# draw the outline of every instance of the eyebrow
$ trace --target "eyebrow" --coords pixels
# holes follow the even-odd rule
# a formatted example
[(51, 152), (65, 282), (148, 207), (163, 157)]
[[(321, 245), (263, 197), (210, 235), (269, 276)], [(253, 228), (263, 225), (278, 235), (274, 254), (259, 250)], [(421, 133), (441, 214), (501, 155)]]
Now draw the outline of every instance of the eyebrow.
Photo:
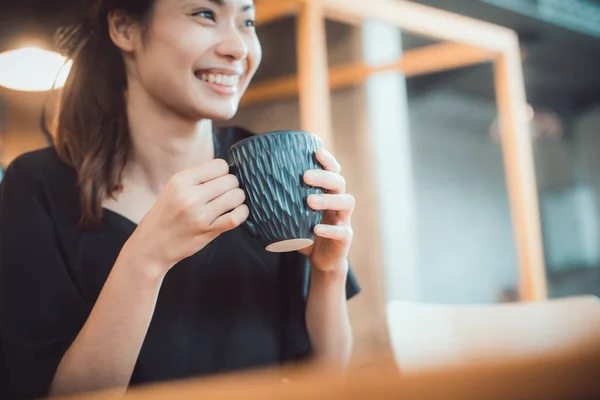
[[(242, 6), (242, 11), (245, 12), (254, 9), (254, 4), (250, 3), (248, 3)], [(225, 4), (225, 0), (207, 0), (210, 2), (214, 4), (219, 7), (223, 7)]]

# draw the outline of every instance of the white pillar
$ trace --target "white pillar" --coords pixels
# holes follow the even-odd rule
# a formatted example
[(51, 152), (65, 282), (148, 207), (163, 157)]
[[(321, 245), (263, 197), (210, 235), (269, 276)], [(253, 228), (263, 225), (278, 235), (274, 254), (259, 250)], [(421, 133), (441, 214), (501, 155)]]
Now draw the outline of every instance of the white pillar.
[[(419, 284), (416, 223), (414, 179), (407, 103), (406, 80), (402, 73), (393, 71), (371, 76), (366, 83), (368, 120), (370, 139), (370, 146), (373, 152), (374, 167), (378, 193), (381, 242), (383, 266), (387, 293), (387, 301), (398, 300), (417, 301), (419, 297)], [(402, 45), (401, 32), (397, 27), (373, 21), (363, 23), (362, 36), (363, 57), (366, 63), (376, 65), (397, 60), (402, 54)]]

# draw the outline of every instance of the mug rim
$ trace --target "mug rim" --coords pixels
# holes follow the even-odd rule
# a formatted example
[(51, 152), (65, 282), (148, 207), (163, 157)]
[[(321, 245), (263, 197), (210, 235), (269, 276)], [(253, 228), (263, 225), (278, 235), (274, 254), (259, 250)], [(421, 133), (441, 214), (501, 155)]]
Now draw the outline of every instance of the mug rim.
[(265, 133), (254, 134), (251, 136), (240, 140), (235, 143), (231, 146), (231, 149), (245, 144), (246, 143), (264, 136), (273, 136), (277, 134), (286, 133), (296, 134), (303, 135), (311, 135), (315, 138), (322, 144), (322, 139), (317, 135), (311, 132), (307, 131), (293, 129), (287, 130), (278, 130), (263, 132)]

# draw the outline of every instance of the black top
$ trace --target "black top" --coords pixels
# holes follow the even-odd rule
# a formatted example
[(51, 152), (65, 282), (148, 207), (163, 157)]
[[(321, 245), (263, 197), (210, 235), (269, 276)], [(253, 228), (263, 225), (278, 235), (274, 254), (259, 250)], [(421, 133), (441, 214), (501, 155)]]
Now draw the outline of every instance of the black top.
[[(0, 315), (2, 347), (11, 384), (24, 397), (45, 397), (60, 360), (84, 324), (123, 245), (136, 228), (136, 224), (121, 215), (105, 209), (99, 229), (84, 233), (77, 229), (80, 211), (75, 171), (60, 160), (52, 147), (19, 156), (9, 167), (0, 188)], [(180, 262), (166, 275), (159, 294), (157, 305), (131, 380), (135, 384), (192, 377), (288, 362), (308, 354), (310, 345), (305, 324), (305, 308), (310, 272), (306, 258), (297, 252), (277, 254), (268, 252), (241, 227), (223, 234), (193, 256)], [(215, 153), (217, 158), (225, 158), (229, 146), (251, 134), (240, 128), (222, 128), (215, 132)], [(346, 286), (348, 299), (359, 292), (358, 286), (351, 271)]]

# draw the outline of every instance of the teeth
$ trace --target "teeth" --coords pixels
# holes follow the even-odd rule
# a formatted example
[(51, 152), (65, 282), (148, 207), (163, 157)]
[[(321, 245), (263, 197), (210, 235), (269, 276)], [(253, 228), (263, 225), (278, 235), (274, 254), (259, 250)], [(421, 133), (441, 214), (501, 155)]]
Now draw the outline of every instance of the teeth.
[(211, 74), (203, 73), (200, 75), (200, 79), (207, 82), (227, 86), (238, 86), (240, 77), (236, 75), (234, 76), (230, 75), (216, 74)]

